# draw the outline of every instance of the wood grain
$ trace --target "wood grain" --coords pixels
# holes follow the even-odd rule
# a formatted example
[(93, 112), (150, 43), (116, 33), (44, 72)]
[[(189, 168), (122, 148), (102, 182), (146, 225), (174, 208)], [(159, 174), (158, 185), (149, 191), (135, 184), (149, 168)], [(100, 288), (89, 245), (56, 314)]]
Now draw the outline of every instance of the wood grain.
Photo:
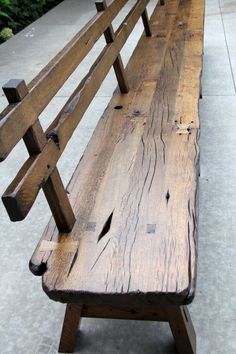
[[(43, 278), (43, 287), (50, 298), (63, 302), (77, 302), (90, 305), (102, 304), (122, 306), (145, 306), (159, 304), (166, 305), (170, 304), (181, 305), (191, 302), (195, 294), (197, 255), (198, 195), (199, 129), (198, 102), (202, 60), (204, 0), (170, 0), (163, 6), (157, 6), (151, 19), (152, 38), (142, 37), (128, 65), (127, 72), (130, 88), (129, 94), (123, 95), (116, 91), (101, 119), (68, 187), (77, 221), (71, 233), (67, 235), (57, 233), (55, 223), (51, 220), (31, 260), (32, 271), (38, 274), (44, 271)], [(39, 251), (42, 240), (63, 244), (72, 241), (78, 241), (78, 248), (69, 252), (56, 250), (49, 252)]]

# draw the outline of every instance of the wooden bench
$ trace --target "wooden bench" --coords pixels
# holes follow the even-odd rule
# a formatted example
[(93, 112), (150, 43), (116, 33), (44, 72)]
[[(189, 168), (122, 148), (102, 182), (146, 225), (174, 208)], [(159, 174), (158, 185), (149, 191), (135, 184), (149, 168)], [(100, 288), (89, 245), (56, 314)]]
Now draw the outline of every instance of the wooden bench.
[[(194, 330), (186, 305), (193, 300), (196, 284), (198, 205), (199, 120), (198, 111), (203, 44), (204, 0), (168, 0), (157, 5), (149, 22), (146, 8), (148, 0), (138, 0), (114, 34), (111, 23), (128, 0), (115, 0), (108, 5), (103, 1), (96, 1), (97, 14), (45, 68), (28, 86), (21, 80), (11, 80), (3, 88), (10, 105), (1, 113), (0, 128), (0, 159), (4, 160), (22, 137), (30, 156), (4, 194), (2, 200), (12, 221), (19, 221), (26, 217), (42, 187), (53, 215), (30, 261), (30, 270), (37, 275), (42, 275), (43, 289), (52, 300), (68, 303), (64, 322), (59, 351), (64, 352), (73, 352), (80, 317), (89, 317), (169, 321), (179, 354), (196, 353), (196, 342)], [(112, 65), (115, 70), (119, 86), (100, 120), (68, 186), (65, 191), (56, 166), (69, 140)], [(44, 132), (38, 119), (39, 115), (64, 83), (104, 33), (107, 45), (51, 125)], [(120, 51), (141, 16), (145, 30), (126, 68), (123, 67)]]

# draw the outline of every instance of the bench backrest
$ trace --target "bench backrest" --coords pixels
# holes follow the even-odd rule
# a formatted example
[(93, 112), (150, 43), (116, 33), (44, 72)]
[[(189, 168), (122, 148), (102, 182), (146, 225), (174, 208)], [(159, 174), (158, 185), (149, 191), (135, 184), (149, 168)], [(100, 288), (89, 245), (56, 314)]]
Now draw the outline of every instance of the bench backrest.
[[(151, 35), (146, 9), (149, 0), (138, 0), (132, 8), (115, 33), (112, 27), (112, 22), (128, 0), (115, 0), (108, 5), (103, 1), (96, 1), (97, 14), (91, 20), (68, 44), (27, 86), (23, 80), (11, 80), (3, 86), (3, 90), (8, 100), (9, 104), (0, 116), (0, 161), (4, 160), (19, 141), (23, 138), (30, 156), (18, 173), (3, 195), (2, 199), (11, 220), (16, 221), (22, 220), (26, 217), (42, 187), (60, 232), (70, 232), (76, 220), (56, 166), (59, 159), (74, 131), (112, 66), (114, 67), (119, 86), (122, 93), (128, 93), (128, 85), (122, 61), (119, 54), (141, 15), (147, 37)], [(89, 52), (97, 41), (104, 33), (107, 44), (90, 69), (89, 72), (79, 84), (50, 126), (44, 132), (38, 118), (40, 114), (65, 82)]]

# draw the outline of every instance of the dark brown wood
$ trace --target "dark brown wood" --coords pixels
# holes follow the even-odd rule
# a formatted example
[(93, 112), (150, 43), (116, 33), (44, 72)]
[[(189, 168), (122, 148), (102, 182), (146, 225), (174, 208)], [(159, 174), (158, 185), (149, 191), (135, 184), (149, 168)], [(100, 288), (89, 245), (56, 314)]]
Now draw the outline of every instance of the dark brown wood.
[[(75, 222), (75, 217), (70, 204), (69, 200), (58, 172), (56, 166), (43, 186), (44, 193), (47, 199), (59, 231), (63, 232), (67, 232), (71, 231)], [(47, 142), (45, 134), (38, 119), (31, 128), (29, 128), (23, 138), (28, 151), (34, 160), (35, 155), (41, 152)], [(4, 204), (12, 221), (18, 221), (24, 219), (31, 208), (27, 208), (24, 202), (23, 203), (15, 197), (14, 193), (5, 193), (2, 198)], [(4, 87), (4, 92), (9, 102), (14, 103), (18, 102), (28, 95), (28, 89), (24, 80), (10, 80)], [(28, 186), (28, 191), (30, 194), (30, 186)]]
[(165, 0), (160, 0), (160, 5), (163, 6), (165, 5)]
[(81, 313), (81, 317), (101, 318), (118, 319), (136, 320), (155, 321), (161, 321), (163, 322), (168, 321), (167, 315), (167, 311), (165, 307), (155, 306), (150, 304), (146, 306), (140, 307), (118, 307), (105, 305), (84, 305)]
[[(128, 83), (125, 72), (122, 59), (120, 54), (119, 53), (117, 57), (115, 60), (113, 65), (116, 76), (119, 86), (121, 92), (124, 93), (128, 93), (129, 91)], [(105, 31), (104, 33), (105, 39), (108, 44), (114, 42), (115, 37), (113, 28), (112, 23)], [(105, 0), (100, 0), (95, 2), (96, 7), (98, 12), (101, 12), (107, 9), (107, 5)]]
[(171, 306), (167, 309), (168, 313), (168, 319), (172, 333), (174, 337), (177, 350), (178, 354), (196, 354), (196, 336), (190, 316), (188, 310), (186, 306), (177, 307)]
[(77, 304), (67, 304), (63, 326), (60, 340), (59, 349), (58, 351), (61, 353), (73, 353), (76, 342), (76, 339), (80, 320), (82, 308), (82, 306)]
[(100, 55), (88, 74), (74, 92), (58, 116), (49, 128), (47, 132), (49, 137), (51, 137), (39, 155), (29, 159), (23, 166), (13, 181), (4, 194), (4, 199), (10, 204), (12, 196), (18, 205), (22, 205), (27, 213), (32, 206), (36, 198), (40, 188), (45, 181), (49, 178), (74, 131), (103, 81), (117, 57), (117, 56), (144, 10), (149, 0), (144, 0), (141, 2), (137, 2), (124, 20), (117, 32), (114, 42), (109, 45)]
[(151, 37), (152, 35), (151, 28), (147, 12), (146, 8), (142, 15), (142, 19), (144, 26), (145, 32), (147, 37)]
[(127, 0), (113, 0), (108, 6), (106, 11), (96, 14), (89, 22), (64, 48), (36, 77), (28, 86), (30, 92), (23, 101), (13, 107), (9, 107), (2, 112), (0, 123), (0, 161), (4, 160), (13, 148), (38, 118), (39, 115), (47, 105), (55, 94), (85, 57), (119, 12), (123, 6), (127, 3)]
[(13, 80), (9, 80), (2, 88), (9, 103), (9, 104), (13, 104), (22, 101), (22, 100), (28, 93), (28, 89), (24, 81), (25, 80), (15, 79), (11, 79)]
[(45, 134), (39, 121), (40, 120), (37, 120), (32, 127), (29, 128), (23, 137), (24, 142), (28, 151), (30, 156), (31, 156), (35, 154), (39, 154), (47, 143), (47, 140)]

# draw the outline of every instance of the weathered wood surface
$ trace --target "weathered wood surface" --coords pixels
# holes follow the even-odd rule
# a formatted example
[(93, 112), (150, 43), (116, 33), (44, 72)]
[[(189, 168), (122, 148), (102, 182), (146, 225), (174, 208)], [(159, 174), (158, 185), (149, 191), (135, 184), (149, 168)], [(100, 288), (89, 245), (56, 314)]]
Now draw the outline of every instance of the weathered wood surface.
[(50, 298), (63, 302), (76, 302), (84, 304), (96, 304), (103, 303), (129, 306), (173, 303), (181, 305), (191, 302), (195, 293), (197, 252), (197, 221), (198, 169), (199, 151), (198, 147), (199, 129), (198, 104), (202, 58), (204, 0), (168, 0), (164, 6), (158, 6), (151, 19), (152, 37), (142, 37), (132, 57), (127, 70), (130, 92), (124, 96), (116, 92), (98, 125), (68, 188), (77, 220), (71, 234), (58, 234), (54, 221), (50, 221), (30, 263), (32, 271), (37, 274), (43, 273), (43, 287)]
[(115, 63), (121, 49), (124, 45), (128, 37), (144, 10), (149, 0), (143, 0), (136, 3), (130, 11), (116, 32), (115, 40), (103, 50), (91, 68), (89, 72), (72, 94), (70, 98), (56, 118), (47, 130), (48, 139), (40, 154), (32, 156), (26, 161), (4, 194), (4, 199), (10, 207), (13, 205), (20, 205), (24, 216), (29, 212), (41, 188), (49, 178), (55, 168), (58, 161), (74, 131), (101, 85), (113, 63)]

